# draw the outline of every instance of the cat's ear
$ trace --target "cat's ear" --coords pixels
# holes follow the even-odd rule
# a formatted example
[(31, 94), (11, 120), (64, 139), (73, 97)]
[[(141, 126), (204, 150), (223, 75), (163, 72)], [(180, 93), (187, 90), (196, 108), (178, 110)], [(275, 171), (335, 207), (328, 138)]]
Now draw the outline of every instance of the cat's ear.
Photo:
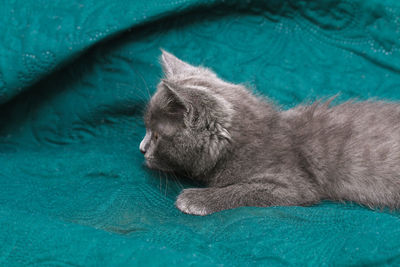
[(175, 88), (175, 85), (167, 80), (163, 79), (162, 83), (166, 91), (168, 102), (167, 106), (167, 110), (169, 113), (176, 114), (184, 114), (189, 112), (189, 106), (185, 99), (181, 95)]
[(166, 78), (170, 78), (174, 76), (174, 75), (186, 73), (194, 71), (197, 68), (179, 59), (175, 56), (170, 53), (166, 52), (165, 50), (161, 49), (162, 53), (161, 58), (161, 64), (163, 69), (164, 75), (165, 73)]

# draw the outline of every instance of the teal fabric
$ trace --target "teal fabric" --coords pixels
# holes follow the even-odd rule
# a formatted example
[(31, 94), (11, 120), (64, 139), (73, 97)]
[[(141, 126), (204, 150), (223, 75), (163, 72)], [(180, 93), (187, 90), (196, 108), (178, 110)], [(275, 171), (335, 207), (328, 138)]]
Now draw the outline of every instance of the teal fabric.
[(321, 97), (327, 97), (340, 93), (338, 100), (371, 98), (400, 100), (400, 2), (396, 0), (328, 0), (210, 1), (188, 0), (161, 1), (53, 0), (4, 0), (0, 10), (0, 265), (9, 266), (29, 265), (50, 266), (192, 265), (196, 266), (219, 265), (235, 266), (258, 265), (400, 265), (400, 213), (395, 211), (374, 211), (352, 204), (324, 203), (311, 207), (240, 208), (202, 217), (181, 214), (174, 206), (174, 200), (182, 187), (191, 186), (159, 172), (150, 171), (143, 167), (143, 158), (138, 147), (145, 130), (142, 120), (143, 110), (161, 75), (158, 59), (161, 47), (187, 61), (211, 67), (226, 80), (244, 83), (270, 97), (285, 108)]

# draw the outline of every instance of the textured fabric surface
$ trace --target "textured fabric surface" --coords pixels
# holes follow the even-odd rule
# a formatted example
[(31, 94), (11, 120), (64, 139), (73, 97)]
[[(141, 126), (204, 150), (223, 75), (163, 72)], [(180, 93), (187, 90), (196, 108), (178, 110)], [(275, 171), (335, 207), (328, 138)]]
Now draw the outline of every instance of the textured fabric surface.
[(174, 200), (183, 186), (191, 186), (164, 174), (147, 170), (138, 147), (144, 132), (142, 118), (143, 110), (161, 75), (158, 59), (161, 47), (194, 64), (202, 64), (212, 68), (226, 80), (245, 83), (287, 108), (303, 102), (340, 93), (338, 100), (371, 98), (400, 100), (400, 2), (396, 0), (323, 0), (215, 1), (179, 0), (170, 1), (44, 0), (15, 1), (4, 0), (0, 10), (0, 265), (98, 266), (121, 265), (249, 265), (253, 264), (276, 265), (400, 265), (400, 212), (374, 211), (352, 204), (325, 203), (311, 207), (240, 208), (202, 217), (181, 214), (174, 206)]

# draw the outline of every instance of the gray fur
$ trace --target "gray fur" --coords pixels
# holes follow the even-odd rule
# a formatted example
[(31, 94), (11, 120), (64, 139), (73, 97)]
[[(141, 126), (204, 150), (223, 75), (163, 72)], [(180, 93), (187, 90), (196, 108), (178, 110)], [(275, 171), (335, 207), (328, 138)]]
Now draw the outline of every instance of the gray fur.
[(140, 147), (150, 168), (181, 173), (205, 184), (206, 188), (185, 189), (178, 197), (176, 205), (182, 212), (198, 215), (205, 215), (222, 210), (245, 206), (312, 205), (326, 199), (336, 201), (352, 201), (373, 208), (387, 207), (393, 209), (400, 209), (400, 104), (374, 101), (348, 102), (332, 107), (329, 102), (299, 106), (286, 111), (281, 110), (268, 100), (256, 96), (243, 86), (222, 81), (209, 69), (192, 66), (163, 51), (161, 61), (165, 75), (147, 108), (145, 119), (147, 134)]

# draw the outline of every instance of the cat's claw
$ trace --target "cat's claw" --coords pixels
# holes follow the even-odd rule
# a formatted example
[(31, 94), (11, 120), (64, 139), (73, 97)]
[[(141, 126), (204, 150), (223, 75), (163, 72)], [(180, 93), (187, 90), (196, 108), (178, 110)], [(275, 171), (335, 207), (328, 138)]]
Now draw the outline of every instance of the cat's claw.
[[(203, 205), (199, 203), (193, 203), (193, 199), (190, 199), (190, 193), (190, 189), (186, 189), (183, 193), (178, 196), (176, 203), (176, 207), (181, 211), (184, 213), (194, 215), (204, 216), (210, 214), (210, 213), (207, 208)], [(196, 189), (191, 189), (191, 190), (195, 190)]]

